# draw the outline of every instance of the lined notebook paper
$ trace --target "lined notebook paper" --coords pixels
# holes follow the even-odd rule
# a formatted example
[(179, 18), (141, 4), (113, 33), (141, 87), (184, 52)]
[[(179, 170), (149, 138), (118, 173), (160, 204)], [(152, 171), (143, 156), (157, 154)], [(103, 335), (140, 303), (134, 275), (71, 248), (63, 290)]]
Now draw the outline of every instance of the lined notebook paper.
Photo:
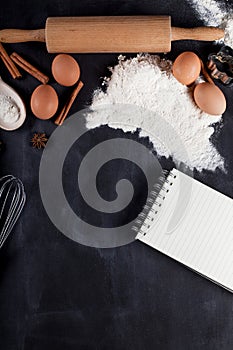
[(233, 292), (233, 200), (199, 182), (175, 169), (173, 169), (164, 182), (143, 222), (137, 221), (138, 231), (136, 238), (163, 253), (178, 261), (225, 288)]

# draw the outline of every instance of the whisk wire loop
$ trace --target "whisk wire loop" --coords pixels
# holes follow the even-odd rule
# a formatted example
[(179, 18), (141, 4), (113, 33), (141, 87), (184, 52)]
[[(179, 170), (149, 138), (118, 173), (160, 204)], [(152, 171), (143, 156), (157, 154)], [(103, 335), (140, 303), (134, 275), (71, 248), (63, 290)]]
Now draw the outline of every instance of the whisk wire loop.
[(23, 184), (20, 179), (17, 178), (12, 175), (7, 175), (0, 178), (0, 248), (2, 247), (7, 238), (11, 232), (19, 217), (21, 213), (24, 206), (26, 200), (26, 196)]

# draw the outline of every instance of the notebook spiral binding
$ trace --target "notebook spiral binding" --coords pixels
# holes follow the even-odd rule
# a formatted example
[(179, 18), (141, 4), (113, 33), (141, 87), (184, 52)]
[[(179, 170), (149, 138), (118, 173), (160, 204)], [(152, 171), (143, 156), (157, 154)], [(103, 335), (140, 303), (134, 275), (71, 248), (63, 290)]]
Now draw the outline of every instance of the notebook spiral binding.
[(148, 220), (149, 218), (150, 223), (153, 222), (156, 217), (163, 202), (166, 197), (166, 195), (169, 191), (169, 187), (173, 185), (172, 179), (177, 177), (171, 172), (167, 170), (163, 170), (157, 182), (153, 187), (152, 191), (150, 193), (142, 211), (134, 221), (132, 228), (132, 230), (139, 234), (145, 235), (150, 227)]

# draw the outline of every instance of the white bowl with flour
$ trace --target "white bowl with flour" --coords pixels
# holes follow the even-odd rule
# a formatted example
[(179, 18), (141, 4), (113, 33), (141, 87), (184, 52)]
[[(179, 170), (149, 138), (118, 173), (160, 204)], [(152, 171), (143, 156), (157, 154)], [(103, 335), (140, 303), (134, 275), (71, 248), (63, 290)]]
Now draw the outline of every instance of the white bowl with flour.
[(0, 128), (9, 131), (17, 129), (22, 125), (25, 120), (26, 116), (26, 111), (25, 106), (22, 100), (16, 91), (8, 85), (0, 78)]

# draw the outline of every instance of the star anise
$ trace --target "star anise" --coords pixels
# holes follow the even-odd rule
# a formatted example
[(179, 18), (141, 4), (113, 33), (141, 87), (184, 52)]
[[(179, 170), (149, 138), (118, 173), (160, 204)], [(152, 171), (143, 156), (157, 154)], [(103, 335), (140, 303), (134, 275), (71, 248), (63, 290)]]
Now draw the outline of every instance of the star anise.
[(33, 137), (32, 137), (31, 141), (33, 148), (35, 148), (40, 149), (45, 147), (48, 140), (48, 139), (45, 133), (34, 133)]

